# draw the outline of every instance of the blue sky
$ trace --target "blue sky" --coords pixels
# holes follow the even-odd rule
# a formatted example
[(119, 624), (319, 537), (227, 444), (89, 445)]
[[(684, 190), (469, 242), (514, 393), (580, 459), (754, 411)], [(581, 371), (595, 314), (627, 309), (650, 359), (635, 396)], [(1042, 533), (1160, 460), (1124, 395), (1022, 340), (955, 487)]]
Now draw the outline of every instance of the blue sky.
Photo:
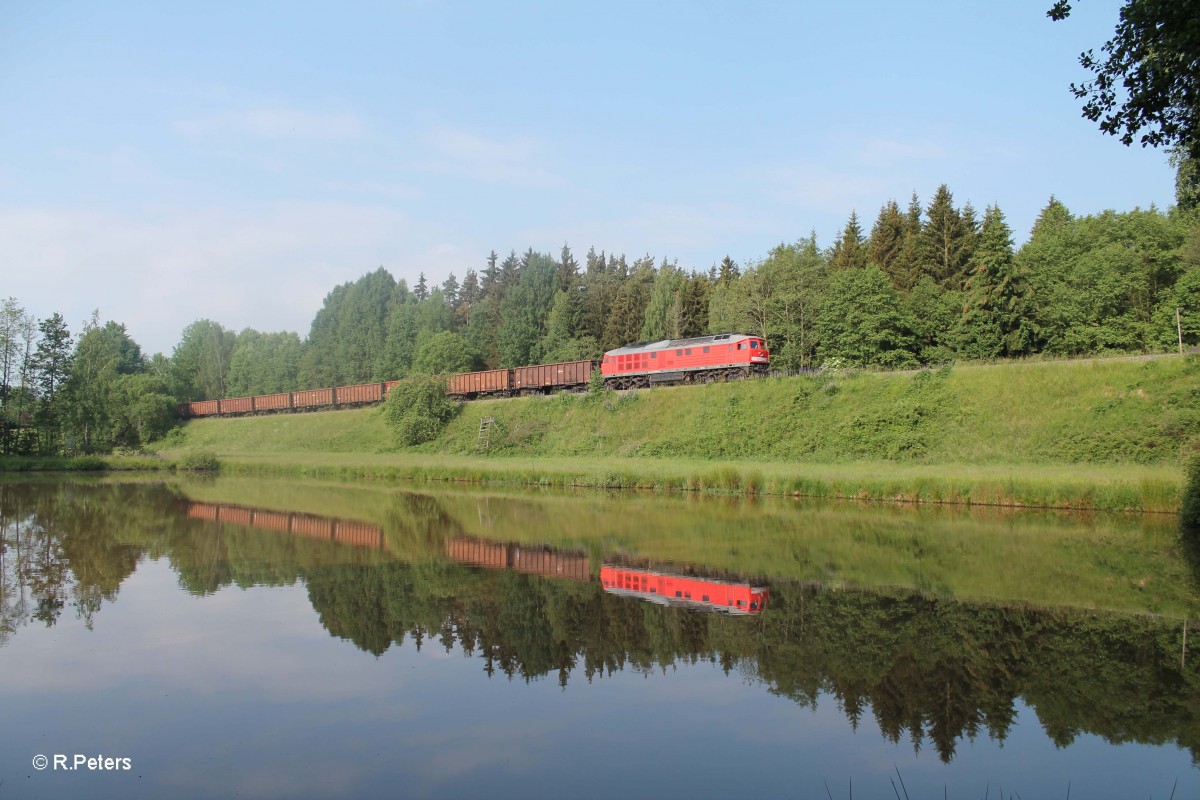
[(1019, 244), (1052, 193), (1077, 214), (1173, 204), (1173, 173), (1163, 152), (1125, 147), (1082, 118), (1067, 85), (1085, 78), (1076, 56), (1110, 38), (1120, 2), (1085, 0), (1064, 23), (1045, 18), (1051, 0), (998, 3), (617, 2), (161, 3), (28, 3), (0, 0), (0, 296), (14, 296), (37, 318), (61, 311), (74, 332), (93, 309), (126, 325), (145, 350), (170, 353), (185, 324), (207, 317), (234, 329), (295, 330), (303, 336), (327, 291), (380, 266), (412, 283), (422, 271), (434, 282), (484, 266), (488, 251), (558, 251), (567, 242), (581, 261), (588, 248), (677, 260), (682, 268), (705, 270), (728, 254), (741, 264), (761, 259), (773, 246), (814, 232), (828, 246), (855, 209), (866, 231), (890, 197), (905, 205), (914, 189), (924, 205), (944, 182), (960, 204), (1001, 205)]

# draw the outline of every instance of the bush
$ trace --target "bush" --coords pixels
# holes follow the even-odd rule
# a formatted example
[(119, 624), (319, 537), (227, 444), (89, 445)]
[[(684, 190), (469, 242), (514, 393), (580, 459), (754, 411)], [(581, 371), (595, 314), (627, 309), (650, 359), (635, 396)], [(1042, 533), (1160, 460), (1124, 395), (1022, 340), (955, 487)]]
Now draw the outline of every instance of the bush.
[(189, 471), (216, 471), (220, 469), (220, 464), (219, 460), (215, 454), (209, 451), (196, 451), (184, 455), (180, 460), (178, 464), (178, 469)]
[(462, 406), (447, 395), (445, 378), (437, 376), (415, 376), (403, 380), (393, 387), (384, 406), (384, 417), (394, 433), (398, 443), (405, 446), (412, 446), (429, 441), (437, 437), (451, 420), (459, 413)]
[(1187, 469), (1186, 480), (1180, 511), (1180, 523), (1183, 530), (1194, 535), (1200, 535), (1200, 452), (1192, 457)]

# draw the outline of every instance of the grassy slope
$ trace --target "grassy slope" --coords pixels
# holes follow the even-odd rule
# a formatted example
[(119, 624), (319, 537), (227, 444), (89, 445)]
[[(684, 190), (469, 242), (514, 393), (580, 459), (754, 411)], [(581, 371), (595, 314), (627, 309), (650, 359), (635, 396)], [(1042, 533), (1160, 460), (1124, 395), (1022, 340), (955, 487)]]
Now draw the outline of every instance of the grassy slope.
[[(164, 450), (168, 455), (199, 449), (213, 450), (227, 462), (329, 474), (515, 480), (528, 482), (782, 492), (912, 499), (1170, 510), (1178, 506), (1182, 451), (1200, 435), (1200, 357), (1146, 361), (1046, 362), (969, 367), (911, 374), (865, 374), (780, 379), (591, 396), (574, 395), (470, 403), (437, 440), (413, 452), (396, 451), (378, 409), (192, 422)], [(480, 416), (495, 416), (498, 428), (487, 456), (474, 453)]]

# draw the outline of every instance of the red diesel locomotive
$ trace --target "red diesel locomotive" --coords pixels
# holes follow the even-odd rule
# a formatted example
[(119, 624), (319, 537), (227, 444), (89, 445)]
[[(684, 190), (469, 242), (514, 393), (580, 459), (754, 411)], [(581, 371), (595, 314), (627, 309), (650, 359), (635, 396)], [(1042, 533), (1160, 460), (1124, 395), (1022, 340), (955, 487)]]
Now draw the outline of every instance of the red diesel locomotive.
[(767, 374), (769, 367), (769, 355), (764, 338), (755, 335), (725, 333), (712, 335), (628, 345), (605, 353), (601, 367), (606, 387), (613, 389), (648, 387), (656, 384), (722, 381)]

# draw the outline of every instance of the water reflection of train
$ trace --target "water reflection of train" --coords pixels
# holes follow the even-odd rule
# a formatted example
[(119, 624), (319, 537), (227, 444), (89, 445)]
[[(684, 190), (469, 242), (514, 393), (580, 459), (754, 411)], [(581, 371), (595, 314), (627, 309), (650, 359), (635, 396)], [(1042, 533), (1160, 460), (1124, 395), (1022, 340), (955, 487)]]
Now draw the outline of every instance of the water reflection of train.
[[(600, 580), (605, 592), (664, 605), (736, 615), (758, 614), (765, 608), (769, 595), (768, 589), (748, 582), (691, 575), (606, 563), (601, 566)], [(446, 540), (446, 554), (454, 560), (476, 566), (572, 579), (583, 582), (592, 580), (587, 553), (456, 536)]]
[(185, 513), (189, 518), (268, 530), (300, 537), (375, 549), (386, 549), (386, 541), (380, 526), (356, 521), (336, 519), (309, 514), (293, 512), (281, 512), (235, 505), (200, 502), (186, 502)]
[(609, 565), (601, 567), (600, 578), (605, 591), (619, 596), (630, 597), (665, 605), (737, 615), (760, 613), (765, 607), (769, 594), (765, 587), (756, 587), (744, 582), (736, 582)]
[[(745, 581), (690, 575), (624, 564), (604, 563), (600, 570), (600, 581), (605, 592), (664, 605), (736, 615), (757, 615), (765, 608), (769, 595), (768, 589)], [(310, 514), (251, 508), (237, 505), (186, 501), (183, 514), (194, 519), (257, 528), (304, 538), (375, 549), (387, 550), (386, 538), (381, 527), (368, 523), (324, 517)], [(509, 543), (458, 535), (445, 538), (445, 553), (451, 560), (468, 565), (590, 583), (592, 576), (588, 555), (582, 551), (570, 551), (543, 546)]]

